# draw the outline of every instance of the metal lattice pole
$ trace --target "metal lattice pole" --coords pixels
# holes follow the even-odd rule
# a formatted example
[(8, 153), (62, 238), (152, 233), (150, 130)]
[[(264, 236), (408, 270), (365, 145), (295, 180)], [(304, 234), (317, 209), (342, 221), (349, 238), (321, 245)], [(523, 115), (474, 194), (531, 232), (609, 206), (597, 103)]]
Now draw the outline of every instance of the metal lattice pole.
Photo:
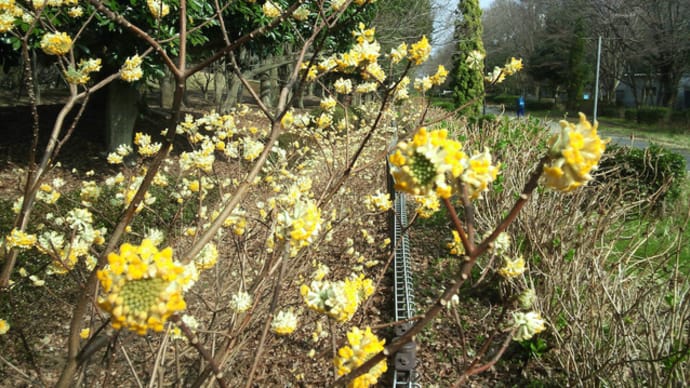
[[(391, 225), (391, 235), (395, 248), (393, 263), (394, 279), (394, 287), (395, 318), (396, 322), (408, 320), (414, 316), (415, 310), (412, 276), (410, 261), (410, 249), (408, 233), (405, 229), (408, 224), (406, 201), (406, 195), (395, 191), (390, 173), (388, 173), (388, 190), (390, 195), (394, 200), (394, 213)], [(416, 344), (412, 341), (403, 346), (394, 356), (393, 387), (420, 387), (415, 381), (416, 353)], [(395, 326), (395, 336), (401, 336), (412, 326), (412, 322), (407, 322)], [(397, 140), (397, 136), (393, 139), (393, 145)]]

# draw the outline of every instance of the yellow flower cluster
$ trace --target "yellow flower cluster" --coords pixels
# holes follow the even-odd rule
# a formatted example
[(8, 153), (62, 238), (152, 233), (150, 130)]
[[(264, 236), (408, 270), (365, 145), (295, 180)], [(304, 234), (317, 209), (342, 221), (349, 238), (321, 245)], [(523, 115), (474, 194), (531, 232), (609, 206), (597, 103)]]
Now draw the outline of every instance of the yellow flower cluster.
[(452, 241), (447, 243), (447, 248), (449, 249), (449, 253), (452, 255), (457, 256), (461, 256), (465, 254), (465, 250), (461, 240), (460, 236), (456, 230), (452, 230), (453, 239)]
[(9, 331), (10, 327), (9, 323), (5, 320), (4, 319), (0, 319), (0, 335), (4, 335), (5, 334)]
[(70, 36), (63, 32), (57, 32), (53, 33), (48, 33), (44, 34), (40, 42), (40, 47), (46, 54), (51, 55), (56, 55), (60, 56), (68, 53), (72, 46), (72, 40)]
[(310, 11), (309, 10), (306, 6), (302, 5), (301, 5), (293, 12), (292, 16), (295, 20), (300, 21), (302, 22), (307, 20), (308, 19), (310, 15)]
[(361, 275), (357, 276), (353, 275), (345, 280), (337, 282), (314, 280), (309, 285), (303, 284), (300, 290), (305, 302), (309, 308), (318, 312), (323, 313), (336, 320), (342, 322), (350, 320), (355, 313), (360, 303), (367, 299), (374, 291), (373, 281)]
[(15, 20), (20, 17), (25, 16), (24, 10), (20, 7), (16, 5), (15, 0), (0, 0), (0, 34), (11, 30), (14, 26)]
[(481, 193), (487, 191), (488, 191), (488, 185), (494, 181), (497, 177), (500, 165), (496, 166), (492, 165), (492, 157), (488, 149), (486, 149), (481, 153), (475, 153), (470, 159), (467, 167), (462, 176), (462, 180), (467, 186), (470, 199), (474, 199), (481, 198)]
[(275, 4), (269, 0), (267, 0), (262, 6), (262, 10), (265, 16), (271, 19), (272, 19), (276, 18), (280, 16), (282, 12), (280, 8)]
[(377, 211), (381, 212), (389, 210), (392, 206), (392, 202), (388, 193), (382, 193), (377, 190), (376, 194), (365, 197), (365, 205), (369, 211)]
[(162, 145), (160, 142), (152, 142), (150, 135), (137, 132), (134, 139), (134, 144), (138, 146), (137, 150), (140, 155), (144, 157), (150, 157), (156, 154), (160, 149)]
[(599, 161), (605, 149), (606, 143), (597, 134), (597, 123), (591, 124), (586, 118), (584, 114), (579, 113), (579, 123), (575, 125), (564, 120), (560, 122), (561, 130), (549, 140), (549, 149), (550, 160), (544, 165), (544, 183), (547, 187), (566, 192), (571, 191), (592, 179), (590, 172), (597, 167)]
[(139, 246), (126, 243), (121, 246), (119, 253), (113, 252), (108, 255), (108, 265), (97, 273), (98, 278), (105, 294), (98, 302), (100, 307), (112, 315), (112, 326), (116, 329), (126, 328), (144, 336), (149, 329), (159, 332), (164, 329), (164, 324), (171, 315), (185, 309), (186, 305), (183, 296), (183, 288), (189, 281), (183, 274), (186, 268), (174, 261), (172, 249), (168, 247), (160, 251), (150, 240), (144, 239)]
[(522, 59), (517, 59), (513, 57), (502, 67), (495, 66), (492, 72), (487, 74), (484, 80), (491, 84), (496, 84), (500, 83), (504, 81), (506, 76), (512, 75), (518, 72), (523, 68)]
[(87, 83), (90, 79), (89, 73), (100, 71), (101, 67), (101, 61), (100, 57), (95, 59), (81, 60), (77, 68), (70, 66), (68, 68), (64, 73), (64, 77), (68, 83), (76, 85), (83, 85)]
[(417, 207), (415, 211), (422, 218), (427, 219), (434, 215), (438, 211), (440, 210), (440, 203), (438, 195), (434, 192), (430, 192), (425, 195), (415, 196), (413, 197)]
[[(364, 331), (354, 326), (347, 334), (348, 344), (342, 347), (338, 350), (338, 354), (334, 361), (338, 376), (346, 375), (364, 363), (376, 354), (384, 350), (385, 340), (381, 340), (375, 335), (368, 326)], [(347, 387), (369, 387), (375, 385), (380, 377), (387, 371), (387, 364), (385, 359), (378, 363), (368, 371), (354, 379)]]
[(123, 65), (120, 70), (120, 76), (124, 81), (129, 82), (133, 82), (139, 80), (143, 76), (143, 72), (140, 66), (141, 66), (143, 60), (140, 56), (134, 55), (133, 57), (128, 57)]
[(409, 60), (416, 65), (420, 65), (428, 59), (431, 52), (431, 47), (425, 35), (421, 38), (418, 42), (412, 44), (409, 49), (408, 56)]
[(30, 249), (36, 244), (37, 240), (36, 235), (32, 234), (29, 234), (18, 229), (15, 228), (11, 230), (10, 234), (6, 236), (5, 240), (6, 246), (9, 249), (15, 248), (26, 249)]
[(545, 321), (538, 312), (531, 311), (526, 313), (520, 312), (512, 312), (513, 318), (513, 327), (516, 331), (512, 338), (516, 341), (525, 341), (531, 339), (536, 334), (546, 330)]
[(147, 5), (150, 12), (153, 15), (155, 19), (160, 19), (168, 15), (170, 11), (170, 7), (164, 2), (160, 0), (147, 0)]
[(53, 230), (45, 231), (39, 235), (36, 246), (39, 251), (52, 257), (52, 262), (47, 270), (47, 274), (64, 274), (73, 269), (80, 259), (83, 259), (88, 269), (93, 269), (96, 263), (96, 258), (92, 253), (93, 245), (103, 245), (107, 231), (105, 227), (97, 228), (93, 227), (93, 216), (89, 210), (84, 208), (73, 208), (63, 217), (53, 219), (56, 224), (64, 227), (68, 230), (61, 233)]
[(33, 7), (37, 10), (39, 10), (46, 6), (54, 7), (67, 6), (75, 6), (78, 4), (78, 0), (31, 0)]
[(57, 191), (54, 187), (49, 184), (42, 184), (36, 194), (36, 198), (37, 200), (50, 205), (55, 204), (61, 195), (59, 191)]
[(514, 278), (519, 276), (526, 271), (525, 260), (520, 256), (514, 259), (504, 256), (503, 258), (504, 262), (504, 266), (499, 269), (498, 272), (503, 278), (508, 279)]
[(289, 310), (284, 310), (279, 312), (274, 318), (271, 324), (271, 329), (275, 334), (282, 335), (288, 335), (292, 333), (296, 329), (297, 325), (297, 317), (293, 311)]
[(411, 142), (402, 142), (397, 145), (397, 149), (389, 158), (392, 165), (391, 172), (395, 180), (395, 189), (415, 195), (426, 195), (432, 192), (443, 198), (450, 197), (452, 190), (451, 186), (447, 181), (447, 173), (456, 179), (464, 172), (466, 161), (466, 156), (462, 149), (461, 143), (448, 138), (448, 133), (445, 129), (429, 131), (423, 126), (414, 136)]
[(474, 50), (469, 53), (468, 54), (465, 60), (470, 69), (476, 69), (478, 70), (483, 68), (483, 61), (485, 57), (485, 54), (478, 50)]

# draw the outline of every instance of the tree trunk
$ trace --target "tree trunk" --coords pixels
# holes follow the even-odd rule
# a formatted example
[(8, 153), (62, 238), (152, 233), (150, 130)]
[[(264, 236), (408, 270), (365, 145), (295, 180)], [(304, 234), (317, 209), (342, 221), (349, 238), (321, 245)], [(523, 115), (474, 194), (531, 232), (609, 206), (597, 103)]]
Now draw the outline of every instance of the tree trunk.
[(108, 85), (106, 107), (106, 148), (108, 152), (114, 151), (119, 145), (124, 144), (131, 145), (133, 137), (134, 126), (138, 115), (138, 104), (139, 94), (136, 88), (130, 84), (120, 80), (117, 80)]
[(167, 109), (171, 109), (173, 104), (174, 95), (175, 87), (175, 83), (174, 78), (168, 69), (166, 68), (164, 77), (160, 79), (160, 104), (161, 108)]

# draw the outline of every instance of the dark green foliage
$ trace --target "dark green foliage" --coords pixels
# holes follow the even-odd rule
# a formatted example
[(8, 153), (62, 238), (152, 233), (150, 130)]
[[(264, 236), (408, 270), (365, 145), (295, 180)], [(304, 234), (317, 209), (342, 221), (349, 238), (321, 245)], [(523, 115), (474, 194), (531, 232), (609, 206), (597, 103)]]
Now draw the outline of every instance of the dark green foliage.
[(500, 94), (498, 95), (487, 95), (487, 101), (489, 101), (496, 104), (502, 104), (506, 106), (507, 107), (515, 105), (517, 100), (519, 97), (518, 95), (504, 94)]
[(455, 103), (451, 100), (443, 98), (433, 98), (431, 101), (431, 106), (438, 107), (444, 109), (448, 111), (454, 111), (455, 109)]
[(461, 113), (471, 116), (480, 114), (483, 102), (484, 90), (483, 68), (471, 69), (466, 61), (469, 53), (476, 50), (484, 54), (485, 52), (482, 40), (482, 28), (481, 19), (482, 13), (477, 0), (460, 0), (458, 10), (460, 15), (455, 27), (455, 38), (458, 43), (456, 52), (453, 59), (455, 68), (451, 75), (451, 84), (453, 88), (456, 107), (468, 105)]
[(652, 205), (657, 206), (674, 201), (680, 196), (683, 181), (686, 177), (686, 165), (685, 160), (681, 155), (654, 144), (645, 149), (641, 149), (609, 145), (601, 162), (597, 175), (597, 181), (615, 182), (621, 191), (629, 191), (636, 194), (639, 198), (626, 198), (632, 200), (640, 200), (640, 194), (648, 196)]
[(669, 108), (661, 107), (642, 107), (637, 110), (637, 122), (643, 124), (655, 124), (660, 122), (664, 120), (669, 111)]

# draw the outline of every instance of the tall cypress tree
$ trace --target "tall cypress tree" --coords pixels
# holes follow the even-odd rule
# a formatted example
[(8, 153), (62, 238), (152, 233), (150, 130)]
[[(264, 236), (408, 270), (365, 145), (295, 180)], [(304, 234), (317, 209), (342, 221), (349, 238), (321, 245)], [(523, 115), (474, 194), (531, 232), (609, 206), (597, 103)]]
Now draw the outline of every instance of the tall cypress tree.
[(481, 20), (482, 12), (478, 0), (460, 0), (458, 7), (459, 16), (456, 22), (454, 36), (457, 42), (457, 48), (454, 58), (455, 69), (452, 74), (453, 93), (456, 106), (460, 106), (470, 103), (461, 113), (475, 117), (481, 112), (484, 92), (483, 64), (475, 68), (471, 68), (467, 62), (468, 55), (475, 50), (485, 55), (482, 39), (482, 25)]

